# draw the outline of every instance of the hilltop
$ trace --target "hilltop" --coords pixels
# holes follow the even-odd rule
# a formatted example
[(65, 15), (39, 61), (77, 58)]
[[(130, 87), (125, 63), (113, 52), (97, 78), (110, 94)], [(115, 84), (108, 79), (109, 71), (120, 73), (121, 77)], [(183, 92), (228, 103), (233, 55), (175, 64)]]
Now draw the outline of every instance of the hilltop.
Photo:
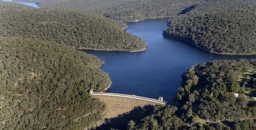
[(1, 6), (0, 11), (1, 16), (0, 27), (0, 35), (9, 37), (10, 36), (18, 36), (42, 40), (47, 41), (54, 41), (58, 43), (64, 44), (79, 49), (104, 50), (127, 51), (131, 52), (142, 51), (146, 49), (147, 44), (141, 39), (136, 36), (127, 33), (122, 30), (127, 26), (121, 22), (115, 21), (96, 14), (85, 11), (81, 11), (77, 10), (60, 8), (56, 9), (49, 9), (45, 8), (39, 9), (28, 8), (16, 9), (12, 9), (15, 5), (8, 3), (7, 2), (6, 6)]
[(105, 104), (96, 99), (94, 99), (88, 94), (88, 90), (92, 88), (97, 91), (104, 91), (111, 83), (111, 82), (107, 74), (100, 70), (100, 66), (104, 63), (94, 56), (76, 50), (66, 45), (62, 45), (58, 43), (27, 38), (17, 37), (0, 37), (0, 52), (1, 56), (0, 69), (0, 127), (2, 129), (80, 129), (91, 126), (94, 123), (100, 120), (105, 108)]

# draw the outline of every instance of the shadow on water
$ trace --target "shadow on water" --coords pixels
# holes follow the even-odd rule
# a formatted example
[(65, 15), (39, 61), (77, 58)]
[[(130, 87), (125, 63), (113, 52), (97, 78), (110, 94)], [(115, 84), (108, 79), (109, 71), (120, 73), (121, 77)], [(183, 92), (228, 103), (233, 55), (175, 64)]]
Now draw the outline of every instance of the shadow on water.
[(138, 120), (147, 116), (151, 114), (154, 110), (153, 106), (151, 105), (146, 105), (148, 106), (141, 107), (137, 107), (135, 108), (131, 111), (127, 113), (120, 115), (115, 118), (107, 119), (105, 119), (105, 123), (100, 126), (94, 130), (110, 130), (112, 128), (123, 130), (121, 129), (127, 129), (127, 124), (128, 124), (130, 120)]

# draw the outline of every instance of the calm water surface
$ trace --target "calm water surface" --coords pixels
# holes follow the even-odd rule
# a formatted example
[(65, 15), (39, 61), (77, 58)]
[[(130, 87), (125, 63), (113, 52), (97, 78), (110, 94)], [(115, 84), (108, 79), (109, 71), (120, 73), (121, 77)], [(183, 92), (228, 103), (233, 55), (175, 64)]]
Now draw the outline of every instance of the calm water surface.
[(189, 69), (192, 65), (214, 60), (233, 59), (247, 58), (248, 59), (256, 58), (256, 56), (226, 56), (211, 54), (205, 52), (181, 42), (165, 38), (162, 35), (162, 31), (167, 27), (166, 24), (167, 24), (166, 19), (160, 19), (158, 20), (147, 20), (142, 22), (134, 23), (128, 23), (127, 32), (135, 35), (143, 39), (148, 43), (148, 47), (146, 51), (137, 53), (115, 52), (87, 51), (85, 51), (89, 53), (95, 55), (104, 61), (105, 63), (102, 68), (105, 72), (109, 73), (111, 79), (113, 83), (110, 89), (110, 92), (130, 94), (145, 96), (153, 98), (157, 98), (162, 95), (166, 101), (170, 101), (171, 98), (176, 92), (181, 83), (181, 77), (182, 73)]

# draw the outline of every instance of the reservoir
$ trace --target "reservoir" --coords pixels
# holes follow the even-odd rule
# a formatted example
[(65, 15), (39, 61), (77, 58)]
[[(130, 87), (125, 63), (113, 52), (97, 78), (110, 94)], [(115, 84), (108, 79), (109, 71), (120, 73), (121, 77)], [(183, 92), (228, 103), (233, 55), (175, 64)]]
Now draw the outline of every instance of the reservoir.
[[(256, 59), (256, 56), (228, 56), (212, 54), (206, 52), (198, 49), (189, 45), (185, 43), (163, 37), (162, 33), (165, 28), (167, 28), (167, 19), (157, 19), (153, 20), (147, 20), (140, 22), (132, 23), (128, 23), (128, 27), (126, 31), (127, 32), (137, 36), (145, 40), (148, 44), (147, 51), (135, 53), (121, 52), (91, 51), (85, 51), (88, 53), (95, 55), (106, 63), (102, 66), (102, 70), (108, 73), (113, 83), (108, 91), (110, 92), (137, 95), (140, 96), (144, 96), (152, 98), (157, 98), (160, 96), (164, 97), (164, 100), (170, 102), (171, 98), (177, 91), (177, 90), (181, 85), (181, 75), (193, 65), (203, 63), (214, 60), (236, 60), (244, 58), (247, 59)], [(31, 6), (35, 8), (39, 8), (38, 3), (30, 2), (17, 2), (17, 3), (26, 5)], [(13, 0), (1, 0), (7, 2), (13, 2)]]
[(188, 44), (163, 37), (162, 33), (165, 28), (167, 28), (167, 19), (160, 19), (156, 20), (146, 20), (141, 22), (133, 23), (128, 23), (128, 27), (126, 31), (143, 39), (149, 44), (146, 51), (137, 53), (117, 52), (89, 51), (85, 52), (95, 55), (104, 61), (106, 63), (102, 66), (102, 70), (108, 73), (113, 83), (109, 91), (111, 92), (118, 93), (130, 94), (149, 97), (152, 98), (158, 98), (159, 96), (163, 96), (165, 101), (170, 101), (172, 96), (177, 92), (178, 87), (180, 87), (181, 81), (181, 77), (182, 73), (189, 69), (192, 65), (214, 60), (223, 60), (240, 59), (244, 58), (248, 59), (252, 59), (256, 58), (256, 56), (227, 56), (221, 55), (211, 54), (188, 45)]

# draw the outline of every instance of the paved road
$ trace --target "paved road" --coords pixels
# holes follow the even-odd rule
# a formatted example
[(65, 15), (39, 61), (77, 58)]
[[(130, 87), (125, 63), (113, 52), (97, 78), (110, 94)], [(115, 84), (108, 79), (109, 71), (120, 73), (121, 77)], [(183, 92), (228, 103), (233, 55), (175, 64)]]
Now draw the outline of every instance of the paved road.
[(101, 96), (112, 96), (117, 97), (130, 98), (139, 100), (143, 100), (146, 101), (151, 102), (162, 105), (166, 105), (166, 102), (157, 100), (158, 99), (154, 99), (140, 96), (132, 95), (125, 94), (113, 93), (108, 93), (98, 92), (94, 92), (90, 95)]

